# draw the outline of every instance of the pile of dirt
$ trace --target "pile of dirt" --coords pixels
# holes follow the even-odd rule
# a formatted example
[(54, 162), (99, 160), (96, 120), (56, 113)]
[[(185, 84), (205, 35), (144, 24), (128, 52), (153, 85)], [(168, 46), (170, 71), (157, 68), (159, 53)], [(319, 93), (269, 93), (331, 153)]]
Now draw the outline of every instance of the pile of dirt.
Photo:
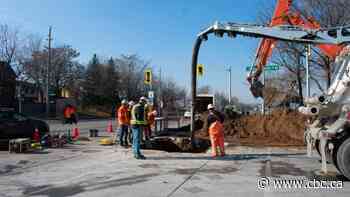
[[(279, 109), (274, 111), (268, 115), (255, 114), (253, 115), (244, 116), (234, 119), (225, 119), (224, 126), (225, 140), (231, 143), (236, 143), (242, 145), (255, 145), (290, 146), (297, 146), (304, 145), (304, 133), (306, 122), (306, 117), (298, 113), (297, 112)], [(209, 139), (209, 137), (206, 123), (204, 123), (204, 127), (196, 132), (195, 137), (202, 139)], [(206, 122), (207, 114), (202, 114), (201, 119), (202, 121)]]

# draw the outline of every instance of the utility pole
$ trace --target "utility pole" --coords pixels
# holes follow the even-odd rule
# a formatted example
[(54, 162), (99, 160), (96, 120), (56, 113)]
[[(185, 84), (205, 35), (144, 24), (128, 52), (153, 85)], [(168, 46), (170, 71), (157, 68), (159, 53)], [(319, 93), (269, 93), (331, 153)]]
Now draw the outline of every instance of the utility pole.
[(231, 104), (232, 92), (232, 86), (231, 88), (232, 84), (232, 69), (230, 65), (228, 70), (227, 68), (227, 70), (229, 75), (229, 81), (228, 79), (229, 87), (229, 104)]
[[(266, 112), (265, 105), (265, 98), (261, 98), (263, 99), (262, 106), (262, 114), (265, 115), (265, 110)], [(262, 71), (263, 73), (262, 77), (264, 88), (266, 84), (265, 85), (266, 82), (265, 77), (266, 79), (265, 73), (265, 69)]]
[(51, 66), (51, 50), (52, 34), (52, 28), (50, 25), (49, 29), (48, 40), (48, 62), (46, 70), (46, 117), (49, 117), (50, 106), (49, 95), (49, 74)]
[(159, 115), (162, 116), (162, 106), (163, 108), (162, 104), (163, 105), (162, 101), (163, 103), (162, 98), (162, 70), (160, 66), (159, 71), (159, 88), (158, 99)]
[(311, 46), (309, 43), (306, 47), (305, 63), (306, 65), (306, 84), (307, 96), (309, 99), (310, 95), (310, 84), (309, 77), (310, 79), (309, 72), (309, 59), (311, 55)]

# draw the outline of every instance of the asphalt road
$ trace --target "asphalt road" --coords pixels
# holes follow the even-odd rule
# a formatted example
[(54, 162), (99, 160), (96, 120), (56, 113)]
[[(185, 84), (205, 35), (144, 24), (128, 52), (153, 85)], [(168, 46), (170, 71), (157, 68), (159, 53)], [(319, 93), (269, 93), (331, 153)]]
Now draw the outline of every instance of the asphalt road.
[[(319, 157), (315, 155), (311, 158), (305, 157), (305, 150), (300, 148), (289, 148), (267, 147), (263, 148), (241, 147), (227, 147), (227, 156), (222, 159), (211, 159), (208, 153), (193, 154), (189, 153), (172, 153), (150, 150), (143, 151), (148, 160), (135, 160), (132, 156), (131, 150), (112, 146), (100, 146), (93, 140), (92, 142), (81, 142), (76, 145), (69, 145), (62, 149), (49, 149), (33, 154), (9, 154), (5, 152), (0, 152), (0, 196), (4, 197), (13, 196), (79, 196), (83, 197), (96, 196), (127, 196), (172, 197), (195, 196), (202, 197), (211, 196), (283, 196), (330, 196), (334, 197), (349, 196), (350, 192), (350, 182), (343, 177), (338, 175), (336, 169), (330, 165), (329, 173), (321, 176), (319, 170), (320, 165), (318, 161)], [(271, 179), (289, 180), (302, 179), (313, 181), (336, 181), (342, 184), (342, 188), (276, 189), (271, 185), (262, 190), (257, 187), (262, 176)]]
[[(88, 133), (90, 129), (97, 129), (102, 132), (102, 133), (107, 131), (107, 127), (110, 120), (111, 121), (113, 126), (113, 129), (116, 130), (118, 129), (118, 125), (116, 120), (108, 119), (103, 120), (99, 119), (95, 119), (97, 120), (83, 120), (79, 121), (78, 126), (80, 128), (80, 132), (83, 134), (87, 134)], [(47, 121), (50, 127), (50, 131), (54, 133), (55, 132), (59, 132), (66, 131), (66, 129), (70, 126), (66, 125), (63, 125), (61, 121)], [(178, 123), (174, 121), (169, 121), (169, 127), (177, 127), (177, 125)]]

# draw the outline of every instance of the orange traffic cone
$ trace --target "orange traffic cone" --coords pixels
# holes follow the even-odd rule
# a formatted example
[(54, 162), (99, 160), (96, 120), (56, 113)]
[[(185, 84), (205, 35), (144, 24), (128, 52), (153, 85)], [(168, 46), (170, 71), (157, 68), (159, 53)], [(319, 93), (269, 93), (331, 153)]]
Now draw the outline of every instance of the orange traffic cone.
[(35, 128), (35, 130), (33, 134), (33, 137), (32, 137), (35, 142), (40, 142), (40, 134), (38, 128)]
[(75, 127), (73, 130), (73, 133), (72, 138), (75, 139), (79, 137), (80, 135), (80, 133), (79, 128)]
[(107, 132), (112, 133), (113, 133), (113, 130), (112, 121), (109, 121), (108, 124), (107, 128)]

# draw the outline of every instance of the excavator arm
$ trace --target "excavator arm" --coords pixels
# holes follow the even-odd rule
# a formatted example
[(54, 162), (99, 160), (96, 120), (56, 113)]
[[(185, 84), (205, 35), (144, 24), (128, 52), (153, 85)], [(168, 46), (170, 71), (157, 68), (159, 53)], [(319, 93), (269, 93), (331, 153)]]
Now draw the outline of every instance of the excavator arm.
[[(296, 26), (303, 28), (312, 29), (320, 29), (320, 25), (312, 18), (304, 18), (300, 13), (291, 11), (292, 0), (279, 0), (276, 5), (275, 11), (270, 24), (270, 27), (272, 27), (286, 24)], [(263, 38), (260, 43), (255, 56), (254, 63), (250, 72), (247, 79), (251, 85), (251, 91), (255, 97), (262, 97), (262, 92), (257, 92), (255, 87), (262, 86), (262, 84), (258, 82), (259, 77), (272, 54), (275, 45), (277, 40), (267, 38)], [(330, 44), (318, 44), (318, 46), (322, 52), (332, 59), (335, 59), (340, 52), (343, 48), (343, 46), (336, 45)], [(254, 67), (256, 69), (254, 72)]]

